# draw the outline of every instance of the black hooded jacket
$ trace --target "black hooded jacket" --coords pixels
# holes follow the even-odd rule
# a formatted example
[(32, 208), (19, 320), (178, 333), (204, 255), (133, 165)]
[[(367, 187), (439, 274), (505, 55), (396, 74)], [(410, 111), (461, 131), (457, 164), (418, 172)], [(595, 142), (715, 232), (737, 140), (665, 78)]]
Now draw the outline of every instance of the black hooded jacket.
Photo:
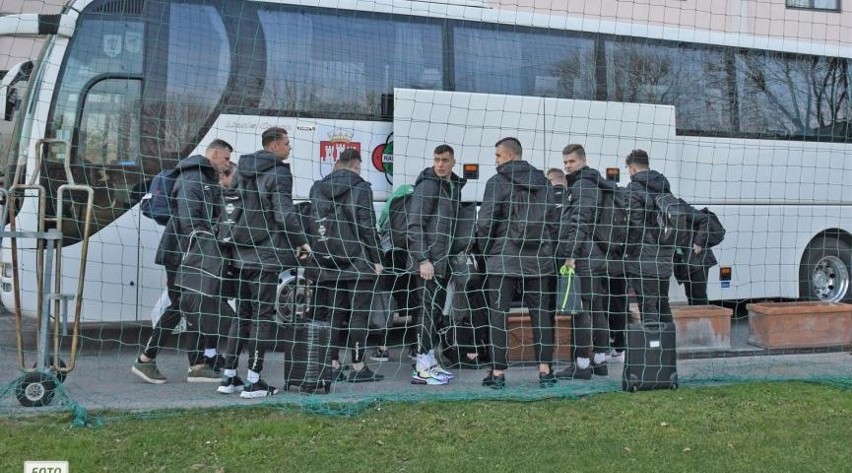
[(297, 264), (294, 249), (307, 242), (292, 200), (292, 190), (293, 180), (289, 165), (270, 152), (263, 150), (251, 154), (240, 156), (236, 185), (243, 191), (244, 199), (242, 204), (248, 226), (254, 230), (254, 245), (235, 245), (235, 264), (242, 268), (256, 268), (268, 271), (279, 271)]
[(628, 241), (626, 267), (628, 273), (636, 276), (666, 279), (671, 276), (673, 267), (674, 245), (663, 246), (658, 243), (659, 236), (657, 220), (658, 212), (654, 197), (659, 194), (671, 192), (670, 184), (664, 176), (655, 170), (639, 171), (631, 177), (631, 182), (627, 185), (629, 216)]
[(193, 231), (203, 231), (214, 234), (214, 225), (220, 210), (221, 194), (217, 171), (204, 155), (193, 155), (182, 160), (176, 166), (177, 174), (172, 191), (172, 215), (165, 227), (155, 258), (155, 264), (163, 265), (169, 268), (178, 268), (187, 249), (189, 238)]
[(592, 273), (606, 275), (607, 264), (604, 253), (595, 241), (595, 229), (597, 222), (598, 210), (602, 205), (602, 189), (615, 189), (616, 183), (607, 180), (596, 170), (587, 166), (566, 176), (567, 186), (563, 198), (563, 206), (561, 216), (560, 234), (557, 252), (558, 258), (557, 262), (561, 264), (566, 258), (574, 258), (579, 269), (589, 269)]
[(348, 258), (335, 260), (334, 264), (326, 264), (318, 261), (319, 271), (317, 281), (360, 280), (376, 279), (375, 265), (381, 263), (376, 230), (376, 221), (371, 184), (349, 169), (337, 169), (321, 180), (315, 182), (310, 191), (311, 202), (320, 200), (346, 206), (351, 212), (344, 213), (354, 220), (338, 223), (341, 238), (346, 244)]
[(410, 216), (407, 236), (412, 266), (416, 269), (421, 261), (430, 261), (435, 269), (435, 274), (441, 277), (448, 277), (448, 258), (451, 254), (451, 248), (456, 231), (461, 197), (461, 190), (467, 181), (452, 173), (448, 179), (439, 178), (431, 167), (421, 172), (416, 181), (408, 206)]
[[(559, 216), (553, 193), (553, 188), (542, 171), (530, 165), (527, 161), (514, 160), (497, 167), (497, 173), (487, 181), (478, 217), (476, 234), (478, 246), (485, 258), (487, 274), (518, 276), (538, 276), (555, 274), (555, 243), (554, 238), (557, 234)], [(508, 238), (508, 221), (513, 199), (517, 199), (517, 192), (521, 189), (526, 189), (547, 200), (547, 223), (549, 227), (545, 232), (545, 237), (535, 248), (524, 247), (519, 243)]]

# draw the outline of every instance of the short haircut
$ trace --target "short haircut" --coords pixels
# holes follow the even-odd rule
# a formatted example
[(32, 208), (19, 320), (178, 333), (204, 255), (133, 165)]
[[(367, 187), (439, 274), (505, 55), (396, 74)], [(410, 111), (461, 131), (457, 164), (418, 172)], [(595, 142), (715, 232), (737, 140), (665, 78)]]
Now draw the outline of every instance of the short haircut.
[(634, 149), (626, 158), (626, 165), (635, 165), (641, 168), (649, 168), (649, 157), (646, 151), (639, 149)]
[(551, 168), (546, 171), (545, 176), (550, 176), (550, 174), (555, 173), (559, 175), (561, 177), (565, 177), (565, 173), (562, 169), (558, 168)]
[(338, 158), (339, 162), (348, 164), (354, 161), (362, 161), (361, 155), (359, 150), (352, 148), (345, 148), (341, 153)]
[(520, 142), (517, 138), (511, 137), (505, 137), (498, 141), (495, 145), (495, 147), (502, 147), (516, 155), (516, 156), (521, 157), (523, 152), (522, 146)]
[(207, 149), (216, 149), (231, 152), (233, 152), (233, 148), (230, 144), (225, 141), (221, 139), (214, 139), (207, 147)]
[(584, 149), (582, 145), (578, 144), (568, 144), (563, 148), (562, 155), (577, 154), (580, 158), (585, 158), (586, 154)]
[(265, 147), (269, 144), (275, 141), (279, 140), (283, 138), (288, 134), (285, 128), (277, 127), (272, 127), (265, 130), (262, 134), (262, 146)]
[(434, 153), (436, 155), (447, 153), (454, 156), (454, 149), (449, 145), (445, 144), (441, 144), (435, 148)]

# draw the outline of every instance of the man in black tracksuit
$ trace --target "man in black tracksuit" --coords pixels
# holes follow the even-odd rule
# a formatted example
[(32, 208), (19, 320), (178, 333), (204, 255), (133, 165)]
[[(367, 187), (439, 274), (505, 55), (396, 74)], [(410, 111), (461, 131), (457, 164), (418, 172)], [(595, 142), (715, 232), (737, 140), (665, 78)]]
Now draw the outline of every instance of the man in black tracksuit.
[[(243, 197), (241, 215), (234, 224), (235, 234), (246, 235), (234, 240), (234, 263), (238, 270), (237, 304), (239, 308), (238, 317), (251, 317), (253, 321), (247, 347), (249, 355), (248, 372), (241, 398), (254, 398), (274, 395), (279, 391), (260, 378), (266, 349), (271, 337), (279, 273), (287, 267), (295, 267), (297, 258), (306, 258), (310, 249), (292, 200), (292, 176), (289, 165), (284, 162), (289, 156), (291, 148), (287, 131), (273, 126), (262, 133), (262, 150), (240, 157), (237, 178), (237, 185)], [(241, 381), (236, 375), (236, 353), (228, 353), (223, 379), (220, 387), (236, 387)]]
[(460, 206), (462, 187), (467, 183), (452, 171), (455, 161), (453, 148), (446, 144), (435, 147), (433, 166), (422, 171), (416, 181), (408, 206), (409, 212), (408, 243), (412, 265), (417, 281), (416, 286), (421, 296), (420, 330), (418, 336), (418, 353), (412, 380), (412, 384), (445, 384), (452, 375), (439, 364), (433, 349), (438, 341), (438, 328), (447, 294), (447, 287), (451, 275), (449, 265)]
[[(332, 342), (338, 349), (347, 347), (347, 331), (343, 326), (348, 323), (348, 339), (352, 346), (351, 371), (347, 380), (352, 383), (380, 381), (384, 376), (373, 372), (363, 363), (368, 335), (368, 322), (376, 279), (383, 272), (376, 231), (376, 220), (370, 183), (361, 178), (361, 157), (359, 151), (347, 148), (339, 156), (332, 173), (313, 185), (310, 192), (311, 202), (315, 209), (321, 208), (321, 203), (331, 203), (341, 209), (336, 213), (340, 221), (332, 222), (337, 230), (331, 231), (332, 237), (340, 239), (345, 247), (346, 254), (323, 255), (318, 252), (314, 254), (319, 267), (315, 296), (316, 304), (314, 311), (315, 319), (331, 323), (332, 328)], [(334, 380), (340, 381), (344, 379), (341, 369), (339, 351), (333, 349), (332, 364), (335, 371)], [(318, 230), (319, 235), (323, 237), (325, 230)], [(322, 214), (319, 218), (335, 218)]]
[[(539, 367), (539, 380), (542, 388), (554, 384), (556, 379), (550, 368), (553, 355), (554, 324), (555, 244), (553, 238), (557, 233), (558, 217), (553, 199), (553, 188), (545, 177), (543, 172), (522, 159), (522, 145), (516, 138), (503, 138), (495, 144), (496, 174), (487, 181), (478, 217), (476, 234), (478, 245), (484, 256), (486, 268), (486, 287), (490, 318), (493, 369), (483, 381), (483, 385), (497, 389), (505, 387), (504, 372), (507, 368), (507, 320), (510, 307), (516, 288), (520, 289), (531, 317), (534, 345)], [(514, 205), (528, 193), (531, 205), (544, 205), (547, 209), (542, 221), (528, 223), (546, 227), (537, 241), (519, 241), (509, 236), (516, 224), (510, 217)]]
[(583, 309), (574, 316), (575, 361), (556, 374), (557, 378), (572, 379), (590, 379), (593, 374), (607, 376), (606, 356), (609, 343), (609, 331), (607, 315), (603, 306), (606, 296), (603, 282), (607, 275), (607, 264), (605, 255), (595, 239), (598, 210), (602, 203), (602, 188), (613, 189), (615, 184), (604, 179), (598, 171), (587, 166), (584, 148), (577, 144), (569, 144), (562, 150), (567, 181), (557, 254), (565, 266), (575, 268), (580, 281), (580, 295)]
[[(155, 360), (159, 351), (181, 319), (181, 290), (176, 284), (178, 269), (188, 248), (190, 235), (195, 231), (206, 232), (212, 236), (214, 223), (218, 215), (220, 198), (219, 175), (228, 169), (233, 148), (224, 141), (217, 139), (208, 146), (204, 155), (194, 155), (180, 161), (175, 169), (177, 173), (172, 190), (171, 203), (171, 216), (164, 230), (155, 258), (155, 263), (166, 267), (167, 287), (170, 304), (158, 321), (143, 351), (132, 367), (132, 372), (147, 382), (161, 384), (167, 381), (157, 368)], [(190, 367), (187, 376), (187, 382), (217, 382), (220, 376), (212, 370), (216, 355), (215, 350), (205, 359), (201, 343), (202, 338), (200, 327), (196, 327), (200, 321), (191, 316), (187, 322), (190, 326), (187, 331), (188, 353)]]
[(627, 254), (625, 266), (628, 274), (634, 282), (632, 287), (636, 290), (643, 321), (666, 322), (673, 322), (668, 296), (670, 280), (673, 270), (674, 245), (661, 245), (659, 226), (657, 222), (658, 212), (655, 200), (656, 195), (671, 192), (669, 181), (661, 173), (649, 169), (649, 157), (645, 151), (637, 149), (632, 151), (625, 160), (631, 176), (631, 182), (627, 185), (629, 221)]

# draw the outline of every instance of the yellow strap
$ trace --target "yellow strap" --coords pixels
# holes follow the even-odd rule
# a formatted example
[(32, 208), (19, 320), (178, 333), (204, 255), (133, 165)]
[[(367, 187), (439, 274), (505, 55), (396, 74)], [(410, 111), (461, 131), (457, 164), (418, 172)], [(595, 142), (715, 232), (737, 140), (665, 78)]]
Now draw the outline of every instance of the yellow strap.
[(563, 298), (562, 304), (560, 306), (560, 311), (564, 309), (567, 303), (569, 295), (570, 295), (571, 287), (575, 270), (572, 268), (563, 265), (560, 269), (560, 276), (569, 278), (568, 279), (565, 294)]

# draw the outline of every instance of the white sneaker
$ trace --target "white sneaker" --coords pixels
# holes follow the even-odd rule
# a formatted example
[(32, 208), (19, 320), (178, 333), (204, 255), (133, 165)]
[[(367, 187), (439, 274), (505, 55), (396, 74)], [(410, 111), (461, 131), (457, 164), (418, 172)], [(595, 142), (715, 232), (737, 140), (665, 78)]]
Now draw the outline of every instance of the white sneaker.
[(449, 383), (449, 378), (433, 369), (430, 369), (425, 371), (413, 371), (412, 376), (411, 383), (414, 384), (443, 385)]
[(448, 378), (448, 379), (452, 379), (456, 376), (453, 373), (443, 368), (438, 361), (435, 356), (433, 351), (431, 351), (426, 355), (430, 364), (431, 364), (430, 368), (440, 374)]
[(433, 364), (429, 357), (429, 355), (425, 354), (419, 354), (416, 356), (416, 360), (414, 368), (416, 373), (423, 372), (428, 372), (432, 368)]
[(607, 363), (624, 363), (625, 359), (625, 351), (618, 351), (614, 350), (609, 354), (607, 356)]
[(411, 384), (430, 385), (443, 385), (448, 384), (449, 380), (448, 378), (442, 376), (438, 373), (433, 371), (426, 371), (422, 372), (414, 371), (411, 378)]

